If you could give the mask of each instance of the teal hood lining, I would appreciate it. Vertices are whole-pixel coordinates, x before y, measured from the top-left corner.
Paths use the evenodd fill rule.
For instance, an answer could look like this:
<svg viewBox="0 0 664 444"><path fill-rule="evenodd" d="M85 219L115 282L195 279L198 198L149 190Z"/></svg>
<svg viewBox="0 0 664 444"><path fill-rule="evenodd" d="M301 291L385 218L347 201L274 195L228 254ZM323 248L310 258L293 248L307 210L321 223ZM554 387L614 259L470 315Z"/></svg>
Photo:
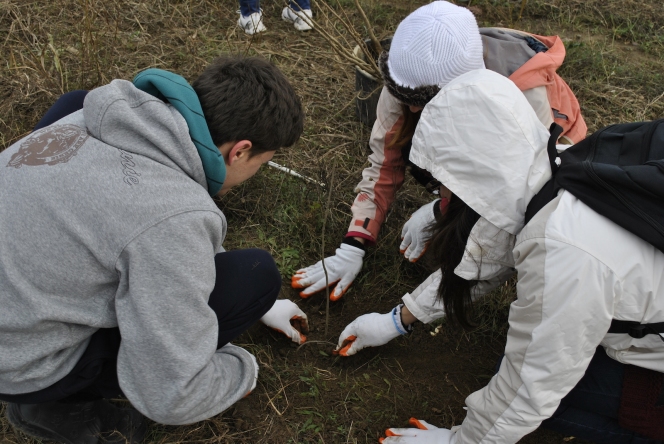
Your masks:
<svg viewBox="0 0 664 444"><path fill-rule="evenodd" d="M192 87L182 76L161 69L151 68L141 72L133 78L133 83L137 88L170 104L182 115L188 125L190 137L196 148L201 159L206 178L209 193L212 197L217 194L221 188L226 176L226 166L222 155L212 140L198 96Z"/></svg>

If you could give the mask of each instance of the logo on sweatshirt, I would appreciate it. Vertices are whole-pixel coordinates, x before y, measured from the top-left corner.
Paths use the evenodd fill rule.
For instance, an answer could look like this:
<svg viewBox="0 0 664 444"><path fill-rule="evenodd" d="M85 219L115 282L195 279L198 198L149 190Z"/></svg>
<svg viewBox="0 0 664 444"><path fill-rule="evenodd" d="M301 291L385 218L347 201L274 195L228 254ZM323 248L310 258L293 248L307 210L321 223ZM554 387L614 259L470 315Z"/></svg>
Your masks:
<svg viewBox="0 0 664 444"><path fill-rule="evenodd" d="M52 125L35 132L22 142L17 151L11 158L6 167L19 168L24 165L30 166L49 165L54 165L68 162L72 157L76 155L78 150L88 138L88 134L84 129L74 125Z"/></svg>
<svg viewBox="0 0 664 444"><path fill-rule="evenodd" d="M139 177L142 175L135 170L136 164L133 160L133 156L125 151L119 148L121 159L122 157L121 164L123 168L124 182L131 186L139 183Z"/></svg>

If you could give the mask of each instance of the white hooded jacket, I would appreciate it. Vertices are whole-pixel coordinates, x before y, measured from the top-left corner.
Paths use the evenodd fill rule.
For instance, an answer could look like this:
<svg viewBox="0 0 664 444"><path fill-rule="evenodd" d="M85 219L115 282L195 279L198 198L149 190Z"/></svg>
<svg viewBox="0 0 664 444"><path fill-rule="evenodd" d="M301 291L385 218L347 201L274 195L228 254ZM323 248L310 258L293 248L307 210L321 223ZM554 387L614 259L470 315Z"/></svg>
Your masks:
<svg viewBox="0 0 664 444"><path fill-rule="evenodd" d="M598 345L602 345L609 356L620 362L664 372L664 341L655 334L637 340L624 334L607 334L612 319L651 323L664 321L664 253L592 210L568 192L563 191L523 228L526 206L532 197L550 177L546 147L548 132L539 121L524 97L510 80L487 70L478 70L459 77L445 87L426 107L415 134L410 158L415 164L432 172L435 177L482 216L468 243L470 251L477 246L493 266L482 270L483 276L498 280L501 259L509 263L500 247L514 239L513 258L518 277L516 301L511 305L505 357L498 372L486 387L467 397L468 414L455 437L455 443L514 443L538 427L541 422L553 414L562 399L581 379ZM494 230L490 236L482 237L481 224ZM419 302L414 293L403 299L407 302ZM498 246L498 255L488 251Z"/></svg>

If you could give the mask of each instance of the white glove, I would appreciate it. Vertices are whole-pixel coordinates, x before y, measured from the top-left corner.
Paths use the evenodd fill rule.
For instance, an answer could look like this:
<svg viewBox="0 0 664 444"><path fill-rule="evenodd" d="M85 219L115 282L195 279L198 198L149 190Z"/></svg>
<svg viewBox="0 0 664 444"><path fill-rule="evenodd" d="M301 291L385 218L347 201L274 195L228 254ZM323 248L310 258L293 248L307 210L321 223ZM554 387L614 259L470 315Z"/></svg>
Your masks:
<svg viewBox="0 0 664 444"><path fill-rule="evenodd" d="M434 206L440 204L440 198L425 205L418 209L404 225L401 233L402 241L400 248L400 252L411 262L415 262L423 255L426 250L427 245L430 239L430 234L425 229L435 220L434 211Z"/></svg>
<svg viewBox="0 0 664 444"><path fill-rule="evenodd" d="M366 347L373 347L383 345L398 336L408 333L401 321L400 310L400 305L389 312L384 314L375 313L371 313L360 316L353 321L344 329L339 338L337 347L334 353L343 356L351 356Z"/></svg>
<svg viewBox="0 0 664 444"><path fill-rule="evenodd" d="M363 260L365 253L362 249L346 244L342 244L337 250L335 255L324 259L327 272L329 285L339 282L330 294L330 300L335 301L341 298L347 290L361 269ZM300 289L307 288L299 294L303 298L307 298L313 294L326 288L326 279L322 261L318 261L315 265L298 270L292 278L291 284L293 288Z"/></svg>
<svg viewBox="0 0 664 444"><path fill-rule="evenodd" d="M307 316L296 304L286 299L276 300L273 306L261 319L262 323L271 328L282 333L291 339L294 343L303 344L306 340L306 336L302 333L308 333L308 321Z"/></svg>
<svg viewBox="0 0 664 444"><path fill-rule="evenodd" d="M391 428L386 430L386 438L381 438L380 441L383 444L454 444L456 441L456 434L450 430L436 427L422 420L418 420L414 418L410 418L409 423L418 428Z"/></svg>

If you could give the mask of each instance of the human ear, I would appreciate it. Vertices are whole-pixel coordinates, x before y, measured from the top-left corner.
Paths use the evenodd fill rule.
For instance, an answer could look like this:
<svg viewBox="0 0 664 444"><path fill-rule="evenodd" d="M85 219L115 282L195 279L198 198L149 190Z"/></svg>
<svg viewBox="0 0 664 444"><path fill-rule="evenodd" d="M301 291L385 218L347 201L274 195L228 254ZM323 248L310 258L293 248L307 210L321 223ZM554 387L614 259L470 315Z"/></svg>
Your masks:
<svg viewBox="0 0 664 444"><path fill-rule="evenodd" d="M238 160L242 158L249 158L249 153L252 147L252 142L248 140L242 140L235 143L231 149L229 153L228 160L229 165L233 164L235 160Z"/></svg>

